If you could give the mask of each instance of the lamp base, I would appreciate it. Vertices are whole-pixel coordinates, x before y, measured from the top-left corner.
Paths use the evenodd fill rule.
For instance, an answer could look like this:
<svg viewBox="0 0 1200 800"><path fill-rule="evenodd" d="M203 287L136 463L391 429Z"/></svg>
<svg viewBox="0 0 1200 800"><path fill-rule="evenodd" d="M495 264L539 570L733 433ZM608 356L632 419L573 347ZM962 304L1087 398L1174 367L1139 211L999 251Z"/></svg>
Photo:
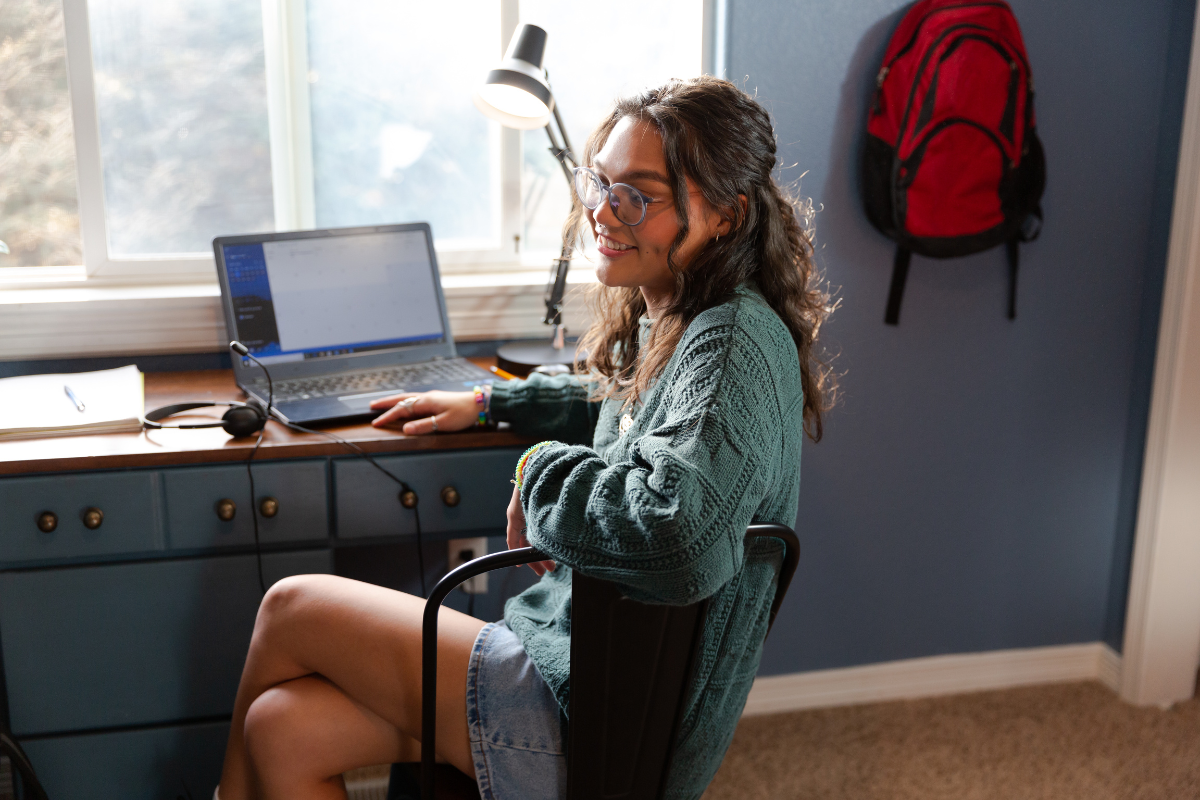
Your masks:
<svg viewBox="0 0 1200 800"><path fill-rule="evenodd" d="M519 377L526 377L536 366L552 364L563 364L573 369L576 357L576 343L568 342L560 349L556 349L548 342L544 344L510 344L500 347L497 352L498 367Z"/></svg>

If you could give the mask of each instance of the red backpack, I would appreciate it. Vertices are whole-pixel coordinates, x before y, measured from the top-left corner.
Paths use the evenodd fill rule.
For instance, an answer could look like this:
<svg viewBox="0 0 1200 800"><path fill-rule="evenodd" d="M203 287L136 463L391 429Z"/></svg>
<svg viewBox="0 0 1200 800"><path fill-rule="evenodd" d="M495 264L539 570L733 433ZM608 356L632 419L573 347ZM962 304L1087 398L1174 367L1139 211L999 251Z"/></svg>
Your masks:
<svg viewBox="0 0 1200 800"><path fill-rule="evenodd" d="M1008 317L1015 318L1018 242L1035 239L1041 227L1040 201L1045 181L1044 154L1035 130L1033 83L1019 27L1008 4L1002 1L920 0L905 14L889 43L878 76L868 120L862 175L866 213L874 226L898 243L885 321L896 325L912 252L940 259L968 255L1006 243L1009 263Z"/></svg>

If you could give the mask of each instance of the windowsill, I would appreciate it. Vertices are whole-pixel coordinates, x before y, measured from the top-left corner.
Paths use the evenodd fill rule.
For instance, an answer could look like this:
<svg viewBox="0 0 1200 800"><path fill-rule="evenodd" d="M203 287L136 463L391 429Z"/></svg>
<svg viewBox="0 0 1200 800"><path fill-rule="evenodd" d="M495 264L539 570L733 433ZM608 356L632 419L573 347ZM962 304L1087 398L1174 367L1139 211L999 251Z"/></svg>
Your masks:
<svg viewBox="0 0 1200 800"><path fill-rule="evenodd" d="M213 279L147 285L84 278L81 267L49 268L35 276L27 269L18 281L0 279L0 360L44 359L89 356L159 354L221 351L227 341L219 287ZM549 275L548 261L540 260L545 266L510 265L508 269L497 269L492 265L474 273L456 269L442 276L452 331L458 340L535 338L545 336L543 295ZM572 265L564 317L571 332L582 332L589 322L583 289L596 281L594 268L585 261Z"/></svg>

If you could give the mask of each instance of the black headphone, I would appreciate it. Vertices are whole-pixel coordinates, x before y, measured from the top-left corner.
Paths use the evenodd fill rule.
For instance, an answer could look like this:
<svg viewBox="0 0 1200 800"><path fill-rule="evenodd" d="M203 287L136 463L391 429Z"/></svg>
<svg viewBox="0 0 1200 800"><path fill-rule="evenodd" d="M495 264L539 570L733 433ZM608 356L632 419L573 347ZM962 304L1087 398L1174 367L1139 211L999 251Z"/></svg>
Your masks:
<svg viewBox="0 0 1200 800"><path fill-rule="evenodd" d="M220 427L235 438L249 437L263 430L270 417L270 409L273 398L273 386L270 382L270 377L265 368L248 350L241 342L234 340L228 345L232 351L255 362L266 373L270 388L266 410L253 398L250 403L228 402L224 403L210 402L193 402L176 404L157 408L147 413L143 419L143 427L150 429L196 429ZM172 425L162 425L159 421L173 415L195 409L228 405L229 410L224 413L221 422L195 423Z"/></svg>
<svg viewBox="0 0 1200 800"><path fill-rule="evenodd" d="M221 427L234 438L253 436L265 427L267 420L266 412L256 403L242 403L188 402L161 407L145 413L144 427L150 429L193 429ZM193 423L173 425L162 425L159 421L176 414L196 409L217 406L229 406L229 410L224 413L220 422Z"/></svg>

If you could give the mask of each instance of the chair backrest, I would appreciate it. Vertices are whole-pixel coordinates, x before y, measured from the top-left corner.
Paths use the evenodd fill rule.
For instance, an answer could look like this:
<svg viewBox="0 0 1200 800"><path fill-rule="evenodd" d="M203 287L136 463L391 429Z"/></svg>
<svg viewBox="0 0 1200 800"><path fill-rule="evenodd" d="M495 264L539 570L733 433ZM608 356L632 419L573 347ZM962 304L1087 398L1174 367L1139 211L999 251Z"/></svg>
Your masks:
<svg viewBox="0 0 1200 800"><path fill-rule="evenodd" d="M701 643L708 600L685 606L648 605L623 596L616 585L575 572L572 577L572 617L570 707L568 737L568 799L573 800L656 800L663 795L683 709ZM436 741L437 626L439 607L449 592L465 580L493 569L544 560L546 556L530 547L480 557L457 568L437 583L426 603L423 620L423 684L421 796L426 800L440 797L432 743ZM800 559L798 538L790 528L776 524L750 525L745 538L775 538L786 544L769 620L769 633Z"/></svg>
<svg viewBox="0 0 1200 800"><path fill-rule="evenodd" d="M27 756L8 730L4 725L0 722L0 756L5 756L8 760L19 791L16 796L28 800L47 800L47 795L40 783Z"/></svg>
<svg viewBox="0 0 1200 800"><path fill-rule="evenodd" d="M573 800L656 800L663 795L684 706L697 661L709 602L705 600L688 606L651 605L623 596L615 584L576 573L572 576L571 671L568 746L568 799ZM799 555L798 539L790 529L781 525L754 525L747 532L747 538L770 537L782 540L786 547L770 618L772 624L792 577Z"/></svg>

